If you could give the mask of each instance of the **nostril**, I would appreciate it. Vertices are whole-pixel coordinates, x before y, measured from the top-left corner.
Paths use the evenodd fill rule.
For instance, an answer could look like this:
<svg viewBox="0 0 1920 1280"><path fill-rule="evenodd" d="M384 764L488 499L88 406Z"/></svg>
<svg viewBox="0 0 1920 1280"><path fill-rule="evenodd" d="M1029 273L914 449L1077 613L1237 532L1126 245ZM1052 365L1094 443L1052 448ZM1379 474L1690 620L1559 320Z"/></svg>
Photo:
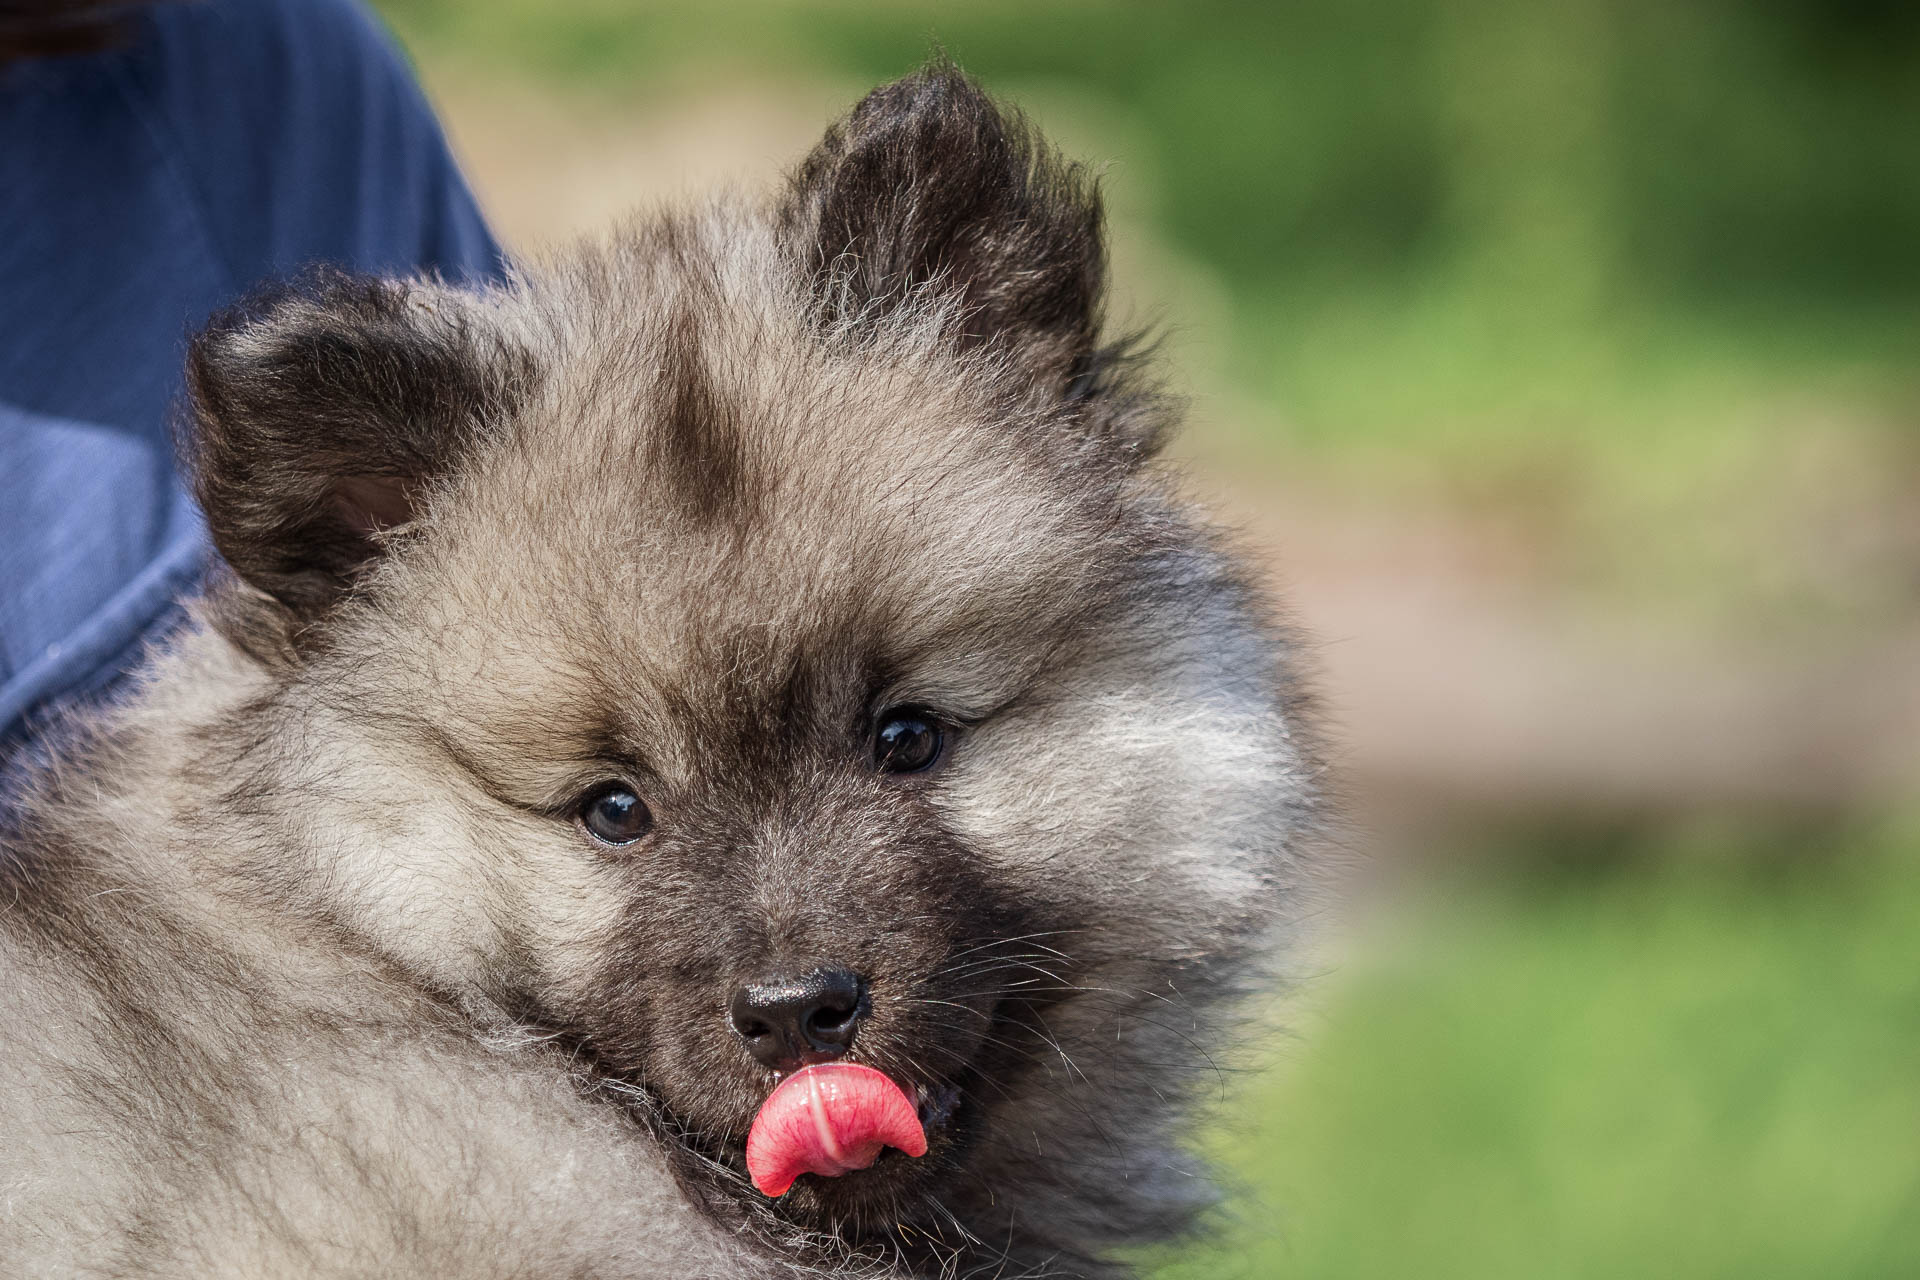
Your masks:
<svg viewBox="0 0 1920 1280"><path fill-rule="evenodd" d="M838 1032L845 1029L854 1019L857 1009L854 1004L843 1007L829 1006L818 1009L809 1016L806 1025L807 1031L818 1034Z"/></svg>
<svg viewBox="0 0 1920 1280"><path fill-rule="evenodd" d="M777 1029L766 1017L760 990L750 986L737 990L729 1006L728 1021L735 1033L750 1044L766 1039Z"/></svg>

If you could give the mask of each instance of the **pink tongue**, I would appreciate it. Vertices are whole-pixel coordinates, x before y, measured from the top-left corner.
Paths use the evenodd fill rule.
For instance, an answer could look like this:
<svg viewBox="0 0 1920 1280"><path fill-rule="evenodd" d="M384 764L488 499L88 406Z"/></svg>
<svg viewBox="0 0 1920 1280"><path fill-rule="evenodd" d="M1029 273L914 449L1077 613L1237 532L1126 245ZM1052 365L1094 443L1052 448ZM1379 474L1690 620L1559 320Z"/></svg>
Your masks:
<svg viewBox="0 0 1920 1280"><path fill-rule="evenodd" d="M770 1198L784 1194L802 1173L836 1176L871 1166L885 1147L893 1146L916 1158L924 1154L928 1144L912 1103L892 1080L877 1070L857 1064L837 1062L807 1066L782 1082L761 1106L748 1135L745 1159L755 1187Z"/></svg>

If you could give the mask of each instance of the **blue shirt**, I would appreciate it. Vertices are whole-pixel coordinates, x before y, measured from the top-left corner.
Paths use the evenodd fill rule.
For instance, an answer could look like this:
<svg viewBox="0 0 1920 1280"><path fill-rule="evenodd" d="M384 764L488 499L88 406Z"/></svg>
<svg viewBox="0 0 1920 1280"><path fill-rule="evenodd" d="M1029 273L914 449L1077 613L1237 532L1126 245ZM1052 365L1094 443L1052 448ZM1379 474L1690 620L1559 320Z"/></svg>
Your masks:
<svg viewBox="0 0 1920 1280"><path fill-rule="evenodd" d="M129 43L105 53L0 66L0 746L19 743L60 702L97 693L126 671L199 575L209 554L201 520L176 474L170 432L187 338L214 311L262 280L320 260L374 273L434 270L453 280L497 274L501 259L428 107L384 30L355 0L222 0L205 4L163 4L144 11Z"/></svg>

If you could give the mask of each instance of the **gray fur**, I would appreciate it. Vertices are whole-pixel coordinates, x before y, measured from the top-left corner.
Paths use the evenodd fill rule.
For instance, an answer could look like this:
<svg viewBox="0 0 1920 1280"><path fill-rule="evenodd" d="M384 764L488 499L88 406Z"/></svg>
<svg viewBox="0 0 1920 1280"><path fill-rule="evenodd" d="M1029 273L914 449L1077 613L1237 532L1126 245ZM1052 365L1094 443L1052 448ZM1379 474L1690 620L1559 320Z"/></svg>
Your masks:
<svg viewBox="0 0 1920 1280"><path fill-rule="evenodd" d="M36 1276L774 1276L833 1273L1122 1275L1113 1250L1185 1231L1209 1197L1182 1140L1235 1003L1305 899L1318 789L1291 652L1248 575L1152 458L1172 411L1100 325L1104 268L1095 188L950 67L934 66L862 103L770 203L729 200L640 222L483 293L321 274L277 289L219 320L193 345L184 447L228 566L123 704L80 724L23 780L0 915L0 1272ZM903 1081L963 1091L928 1153L764 1201L743 1179L739 1144L771 1081L725 1024L728 994L754 975L828 962L860 970L874 994L852 1054ZM869 735L882 708L927 707L951 724L947 756L924 776L875 773ZM634 846L596 847L572 818L580 796L614 779L646 798L656 826Z"/></svg>

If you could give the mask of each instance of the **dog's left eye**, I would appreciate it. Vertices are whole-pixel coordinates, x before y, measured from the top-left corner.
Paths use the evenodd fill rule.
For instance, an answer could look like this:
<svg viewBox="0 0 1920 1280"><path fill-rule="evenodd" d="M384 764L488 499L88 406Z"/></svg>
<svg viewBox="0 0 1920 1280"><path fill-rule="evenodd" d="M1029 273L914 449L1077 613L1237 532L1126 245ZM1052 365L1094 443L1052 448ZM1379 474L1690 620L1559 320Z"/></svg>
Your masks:
<svg viewBox="0 0 1920 1280"><path fill-rule="evenodd" d="M916 708L896 708L883 714L876 730L874 745L875 768L887 773L911 773L927 770L939 759L944 743L944 734L940 723L928 713Z"/></svg>
<svg viewBox="0 0 1920 1280"><path fill-rule="evenodd" d="M646 804L631 790L623 784L611 783L596 789L582 801L578 812L581 823L595 839L610 845L622 845L631 843L647 833L652 824L652 816Z"/></svg>

